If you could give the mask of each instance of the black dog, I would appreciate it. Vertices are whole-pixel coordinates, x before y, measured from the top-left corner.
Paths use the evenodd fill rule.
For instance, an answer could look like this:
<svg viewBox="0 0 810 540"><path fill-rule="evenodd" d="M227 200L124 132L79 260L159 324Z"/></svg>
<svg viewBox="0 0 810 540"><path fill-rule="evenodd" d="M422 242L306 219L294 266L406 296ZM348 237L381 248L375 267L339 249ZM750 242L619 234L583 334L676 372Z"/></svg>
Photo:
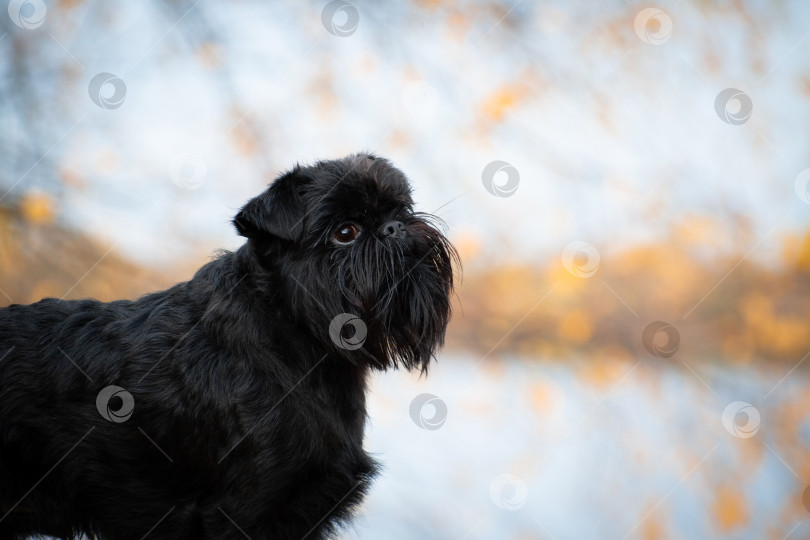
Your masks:
<svg viewBox="0 0 810 540"><path fill-rule="evenodd" d="M456 252L428 214L415 212L406 177L384 159L364 154L290 170L242 208L233 223L248 242L235 252L225 252L199 270L192 280L133 301L98 302L46 299L29 306L13 305L0 311L0 540L38 533L70 538L83 532L105 539L323 538L348 520L366 493L377 466L363 449L366 381L370 368L425 369L442 341L449 316Z"/></svg>

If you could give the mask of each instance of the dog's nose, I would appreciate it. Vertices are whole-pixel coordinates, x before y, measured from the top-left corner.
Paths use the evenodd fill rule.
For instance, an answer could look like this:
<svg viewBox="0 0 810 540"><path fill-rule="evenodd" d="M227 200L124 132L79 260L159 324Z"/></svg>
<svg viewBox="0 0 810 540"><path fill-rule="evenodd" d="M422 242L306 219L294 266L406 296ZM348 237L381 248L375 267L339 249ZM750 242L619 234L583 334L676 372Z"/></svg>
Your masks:
<svg viewBox="0 0 810 540"><path fill-rule="evenodd" d="M405 237L406 231L405 225L399 221L389 221L382 226L380 230L383 237L401 238Z"/></svg>

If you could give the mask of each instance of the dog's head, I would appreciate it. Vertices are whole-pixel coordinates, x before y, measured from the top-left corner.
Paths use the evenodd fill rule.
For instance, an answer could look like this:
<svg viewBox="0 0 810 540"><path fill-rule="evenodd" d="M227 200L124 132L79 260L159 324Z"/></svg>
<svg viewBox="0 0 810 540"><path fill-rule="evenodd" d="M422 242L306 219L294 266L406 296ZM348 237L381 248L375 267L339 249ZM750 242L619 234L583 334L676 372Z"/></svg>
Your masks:
<svg viewBox="0 0 810 540"><path fill-rule="evenodd" d="M441 221L433 215L414 211L408 178L386 160L367 154L360 154L337 160L319 162L312 166L298 166L276 179L265 192L249 201L233 220L238 232L249 239L248 248L279 283L273 288L291 310L290 317L308 326L313 334L352 361L365 362L379 369L400 365L424 370L443 340L450 313L454 263L459 263L457 252L437 226Z"/></svg>

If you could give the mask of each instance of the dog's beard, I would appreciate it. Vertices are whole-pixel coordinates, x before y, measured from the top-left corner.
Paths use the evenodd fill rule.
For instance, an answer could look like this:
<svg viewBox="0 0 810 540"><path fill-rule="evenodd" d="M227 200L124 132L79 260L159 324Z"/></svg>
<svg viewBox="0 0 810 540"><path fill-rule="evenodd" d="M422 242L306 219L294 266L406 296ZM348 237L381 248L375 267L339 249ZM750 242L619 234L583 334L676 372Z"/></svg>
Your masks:
<svg viewBox="0 0 810 540"><path fill-rule="evenodd" d="M370 365L381 370L402 366L409 370L417 368L425 372L436 351L443 343L445 330L451 313L451 296L453 289L453 266L459 264L458 254L447 238L439 231L440 220L431 214L416 213L404 222L407 232L405 238L383 238L367 233L351 246L336 248L326 245L321 238L311 253L317 253L315 262L312 258L298 261L288 271L294 293L291 298L294 309L308 319L313 333L327 340L329 346L353 363ZM360 318L367 332L361 346L344 347L329 334L330 324L342 313L353 314Z"/></svg>

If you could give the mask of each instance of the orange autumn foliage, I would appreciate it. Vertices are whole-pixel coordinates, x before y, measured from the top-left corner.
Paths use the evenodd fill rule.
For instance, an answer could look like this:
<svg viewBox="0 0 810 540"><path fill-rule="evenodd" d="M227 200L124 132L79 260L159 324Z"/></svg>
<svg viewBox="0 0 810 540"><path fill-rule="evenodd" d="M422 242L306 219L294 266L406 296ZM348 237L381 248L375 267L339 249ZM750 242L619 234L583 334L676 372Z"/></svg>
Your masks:
<svg viewBox="0 0 810 540"><path fill-rule="evenodd" d="M666 321L678 330L680 341L676 354L694 362L726 361L738 364L758 360L797 362L810 350L810 231L784 240L781 261L758 261L741 253L723 252L706 239L716 236L711 224L697 221L674 228L671 236L658 244L637 246L613 253L601 253L599 268L589 279L570 274L559 258L539 264L517 263L495 267L469 264L458 293L456 314L449 329L448 346L484 353L494 348L491 356L520 355L551 359L577 354L595 357L638 357L651 355L640 342L644 327L652 321Z"/></svg>
<svg viewBox="0 0 810 540"><path fill-rule="evenodd" d="M29 192L21 199L19 207L22 214L28 221L39 224L46 223L50 223L54 217L54 206L53 202L49 196L42 192Z"/></svg>
<svg viewBox="0 0 810 540"><path fill-rule="evenodd" d="M732 487L725 486L721 486L714 492L714 500L712 506L712 513L719 528L722 532L726 533L734 529L743 527L748 523L749 517L748 505L744 496L739 490Z"/></svg>
<svg viewBox="0 0 810 540"><path fill-rule="evenodd" d="M519 83L517 84L505 85L492 92L484 101L481 105L481 112L487 120L498 122L504 119L506 114L517 106L528 97L529 91L528 87Z"/></svg>
<svg viewBox="0 0 810 540"><path fill-rule="evenodd" d="M103 245L83 235L55 223L55 203L45 195L28 194L15 205L0 205L0 307L15 303L33 303L45 297L85 298L92 297L107 301L119 298L134 298L157 288L166 287L175 281L172 275L144 268L123 259Z"/></svg>

